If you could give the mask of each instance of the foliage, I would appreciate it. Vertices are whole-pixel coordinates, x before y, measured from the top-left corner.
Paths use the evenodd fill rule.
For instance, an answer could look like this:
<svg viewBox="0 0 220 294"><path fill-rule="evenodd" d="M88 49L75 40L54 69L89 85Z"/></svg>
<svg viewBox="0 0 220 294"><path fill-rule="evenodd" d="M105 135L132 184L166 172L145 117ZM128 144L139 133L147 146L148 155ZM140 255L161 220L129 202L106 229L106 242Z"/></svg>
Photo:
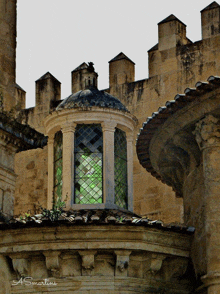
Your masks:
<svg viewBox="0 0 220 294"><path fill-rule="evenodd" d="M39 203L39 208L41 216L41 218L45 218L44 217L52 221L54 221L58 220L63 211L63 208L65 208L68 195L66 195L66 197L63 202L61 199L59 199L57 200L52 209L49 209L51 210L45 208L41 205ZM35 219L35 216L32 216L30 211L29 211L23 215L21 215L16 219L24 223L26 223L27 220ZM38 221L36 222L40 222L42 221Z"/></svg>
<svg viewBox="0 0 220 294"><path fill-rule="evenodd" d="M63 202L61 198L62 197L58 197L58 198L53 204L53 208L50 210L47 209L40 206L41 212L43 216L51 220L51 221L55 221L59 219L59 217L62 213L63 212L63 208L65 208L67 199L68 198L68 194L67 193Z"/></svg>

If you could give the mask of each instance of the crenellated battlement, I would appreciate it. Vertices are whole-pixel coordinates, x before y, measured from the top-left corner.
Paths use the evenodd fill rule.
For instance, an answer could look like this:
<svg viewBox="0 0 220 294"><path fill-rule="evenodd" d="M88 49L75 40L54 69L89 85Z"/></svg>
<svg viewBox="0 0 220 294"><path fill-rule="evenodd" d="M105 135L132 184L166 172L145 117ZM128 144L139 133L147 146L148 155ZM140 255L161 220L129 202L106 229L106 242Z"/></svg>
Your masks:
<svg viewBox="0 0 220 294"><path fill-rule="evenodd" d="M176 86L174 93L183 91L186 86L193 85L199 79L206 79L209 74L218 74L219 70L218 61L219 55L218 50L220 42L220 5L214 1L201 11L201 21L202 39L194 43L187 38L186 29L186 25L182 21L172 14L158 23L158 43L151 48L148 52L148 72L149 78L158 76L160 80L170 80L169 85L174 83ZM135 82L135 63L131 60L122 52L109 61L109 88L107 91L121 99L126 103L132 104L135 96L138 96L138 100L145 99L139 82ZM96 87L98 74L84 62L71 72L72 86L72 93L76 92L86 87L86 82L93 84L96 80ZM53 104L51 100L56 101L60 99L60 86L51 87L39 90L39 85L43 82L39 79L36 83L36 107L46 110L42 112L48 113ZM21 91L16 90L16 102L24 106L25 92L20 97ZM155 90L158 94L161 98L161 91ZM162 91L166 97L166 91Z"/></svg>
<svg viewBox="0 0 220 294"><path fill-rule="evenodd" d="M175 16L171 15L158 23L158 43L151 48L148 52L148 69L149 77L140 81L135 81L135 63L122 52L109 61L109 88L104 90L110 94L117 97L126 107L131 113L137 117L139 122L136 131L137 134L143 122L146 121L146 117L151 115L159 105L164 105L167 100L171 100L177 93L183 93L186 87L194 87L195 83L200 80L206 80L210 76L220 76L220 33L219 29L220 23L220 6L217 2L213 2L201 11L202 35L202 39L196 42L193 42L187 38L186 29L186 25L179 19ZM134 211L140 214L146 214L152 217L162 218L166 221L181 221L183 213L181 200L176 198L174 193L168 188L163 185L158 183L140 167L134 151ZM36 106L32 108L20 110L20 114L21 122L26 123L35 128L41 132L45 132L43 123L45 118L49 113L57 104L61 96L61 85L59 81L49 73L47 73L36 82ZM72 93L76 92L91 85L97 86L97 79L98 75L95 71L92 63L88 64L84 62L71 72L72 88ZM24 105L25 93L22 89L16 88L16 101ZM167 196L170 200L169 203L166 202Z"/></svg>

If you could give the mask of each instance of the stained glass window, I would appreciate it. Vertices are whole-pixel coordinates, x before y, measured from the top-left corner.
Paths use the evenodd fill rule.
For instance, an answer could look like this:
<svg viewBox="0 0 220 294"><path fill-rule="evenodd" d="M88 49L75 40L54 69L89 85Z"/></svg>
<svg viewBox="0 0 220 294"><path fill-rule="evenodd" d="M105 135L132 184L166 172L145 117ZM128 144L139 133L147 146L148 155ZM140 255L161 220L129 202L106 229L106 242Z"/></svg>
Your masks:
<svg viewBox="0 0 220 294"><path fill-rule="evenodd" d="M127 150L126 133L120 129L116 128L115 132L114 141L114 166L115 188L115 204L116 204L121 207L127 209Z"/></svg>
<svg viewBox="0 0 220 294"><path fill-rule="evenodd" d="M62 132L60 131L56 133L54 139L54 204L57 203L58 200L61 200L62 196L62 167L63 163L62 156L63 150L62 152L63 147L62 136Z"/></svg>
<svg viewBox="0 0 220 294"><path fill-rule="evenodd" d="M103 183L102 185L102 181L103 145L103 139L101 125L93 124L78 124L75 133L75 146L74 150L75 154L75 174L74 178L75 196L75 204L94 204L103 202L102 191Z"/></svg>

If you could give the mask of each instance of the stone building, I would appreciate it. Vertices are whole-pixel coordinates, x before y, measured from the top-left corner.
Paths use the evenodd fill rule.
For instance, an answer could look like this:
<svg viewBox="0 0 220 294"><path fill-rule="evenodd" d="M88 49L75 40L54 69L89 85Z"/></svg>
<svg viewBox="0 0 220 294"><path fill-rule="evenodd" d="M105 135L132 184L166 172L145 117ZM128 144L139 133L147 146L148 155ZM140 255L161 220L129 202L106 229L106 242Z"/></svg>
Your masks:
<svg viewBox="0 0 220 294"><path fill-rule="evenodd" d="M16 39L16 0L0 0L0 93L2 98L0 177L0 194L1 216L0 225L0 293L75 293L80 294L109 293L220 293L219 226L218 190L219 176L219 87L220 5L214 2L201 11L202 29L202 40L194 43L186 37L186 25L172 14L158 24L158 43L148 51L149 61L149 78L135 82L135 63L122 52L109 61L109 88L104 91L98 91L98 76L92 63L83 63L72 71L72 94L62 101L59 81L49 71L36 81L36 106L25 110L25 91L16 84L15 73ZM136 147L135 138L139 132Z"/></svg>

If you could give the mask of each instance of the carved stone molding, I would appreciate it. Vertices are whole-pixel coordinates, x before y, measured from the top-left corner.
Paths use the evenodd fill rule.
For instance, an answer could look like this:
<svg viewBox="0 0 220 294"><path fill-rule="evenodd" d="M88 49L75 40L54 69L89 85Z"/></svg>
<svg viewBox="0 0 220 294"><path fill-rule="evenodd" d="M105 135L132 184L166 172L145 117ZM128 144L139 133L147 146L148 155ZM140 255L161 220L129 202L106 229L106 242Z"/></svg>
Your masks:
<svg viewBox="0 0 220 294"><path fill-rule="evenodd" d="M194 132L196 139L197 142L200 148L201 149L202 149L213 146L220 146L220 129L219 120L215 117L211 115L207 115L204 119L200 120L196 125L195 131Z"/></svg>
<svg viewBox="0 0 220 294"><path fill-rule="evenodd" d="M12 262L14 270L15 271L18 278L25 277L27 277L29 274L29 260L25 258L12 258Z"/></svg>
<svg viewBox="0 0 220 294"><path fill-rule="evenodd" d="M166 257L165 255L159 254L152 254L150 261L150 267L149 272L152 274L156 274L161 269L163 261Z"/></svg>
<svg viewBox="0 0 220 294"><path fill-rule="evenodd" d="M218 272L214 272L209 274L208 274L201 277L202 282L203 282L205 287L208 287L214 285L220 285L220 273Z"/></svg>
<svg viewBox="0 0 220 294"><path fill-rule="evenodd" d="M54 277L58 277L59 275L60 270L60 266L59 255L62 253L59 251L47 251L49 252L44 252L44 255L46 259L46 265L47 269L52 276Z"/></svg>
<svg viewBox="0 0 220 294"><path fill-rule="evenodd" d="M64 133L73 132L74 134L75 130L75 129L77 125L77 124L72 122L70 123L65 123L62 127L62 133Z"/></svg>
<svg viewBox="0 0 220 294"><path fill-rule="evenodd" d="M129 263L129 257L132 251L122 250L115 250L114 252L116 255L116 266L115 275L118 276L122 276L120 275L127 276L127 274Z"/></svg>
<svg viewBox="0 0 220 294"><path fill-rule="evenodd" d="M166 258L163 263L163 268L164 276L166 281L170 281L173 279L180 279L186 272L189 262L189 260L188 259L180 258Z"/></svg>
<svg viewBox="0 0 220 294"><path fill-rule="evenodd" d="M94 275L95 261L95 256L97 253L97 251L91 250L87 250L83 251L78 251L82 259L82 275L85 276L90 275Z"/></svg>
<svg viewBox="0 0 220 294"><path fill-rule="evenodd" d="M117 123L114 121L106 121L101 123L102 127L102 131L105 132L115 132L115 127L116 129Z"/></svg>

